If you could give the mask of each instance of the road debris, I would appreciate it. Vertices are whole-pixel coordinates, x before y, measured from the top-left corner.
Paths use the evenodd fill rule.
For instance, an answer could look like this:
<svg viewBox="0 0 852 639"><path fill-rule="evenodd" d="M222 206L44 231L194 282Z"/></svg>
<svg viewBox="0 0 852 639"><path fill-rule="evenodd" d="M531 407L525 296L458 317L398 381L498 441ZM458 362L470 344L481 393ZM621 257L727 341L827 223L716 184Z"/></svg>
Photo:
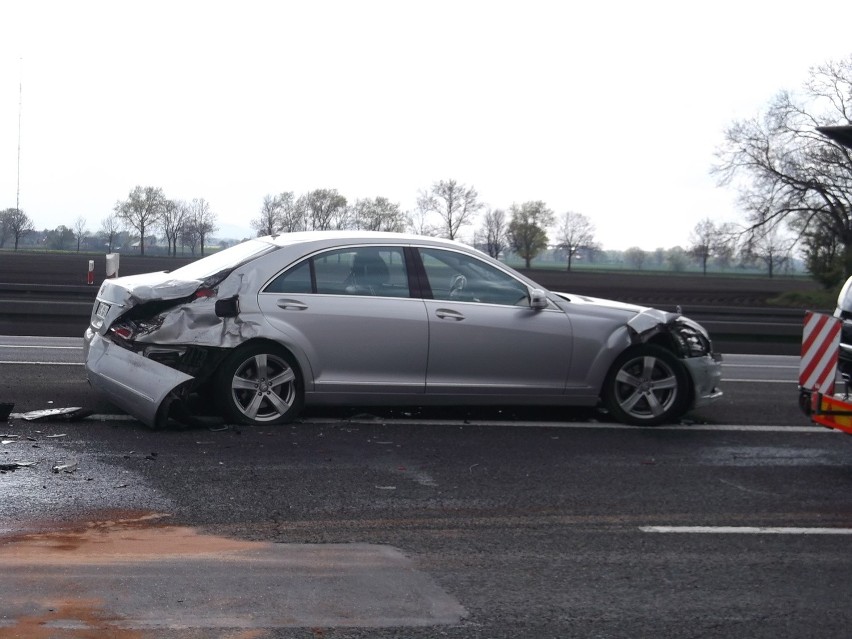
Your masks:
<svg viewBox="0 0 852 639"><path fill-rule="evenodd" d="M75 421L89 416L94 411L80 407L69 407L65 408L59 408L38 410L14 414L11 416L29 421L56 419L67 421Z"/></svg>
<svg viewBox="0 0 852 639"><path fill-rule="evenodd" d="M32 461L14 461L12 462L0 463L0 472L14 471L20 468L29 467L34 465L38 462Z"/></svg>
<svg viewBox="0 0 852 639"><path fill-rule="evenodd" d="M61 463L58 462L53 466L52 471L57 474L61 472L69 473L73 473L77 469L78 463L76 459L72 459Z"/></svg>

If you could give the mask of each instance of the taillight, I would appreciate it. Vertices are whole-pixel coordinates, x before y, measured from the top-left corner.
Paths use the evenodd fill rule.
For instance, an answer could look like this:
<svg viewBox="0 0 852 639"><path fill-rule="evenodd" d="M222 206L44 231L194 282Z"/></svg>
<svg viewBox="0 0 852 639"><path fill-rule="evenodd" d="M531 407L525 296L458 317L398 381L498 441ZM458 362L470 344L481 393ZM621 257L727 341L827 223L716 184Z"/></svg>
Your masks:
<svg viewBox="0 0 852 639"><path fill-rule="evenodd" d="M110 332L121 338L126 340L130 340L133 336L133 332L130 328L125 325L121 325L115 326L110 328Z"/></svg>
<svg viewBox="0 0 852 639"><path fill-rule="evenodd" d="M196 291L194 295L195 299L202 298L208 298L215 297L217 293L216 289L208 288L201 288Z"/></svg>

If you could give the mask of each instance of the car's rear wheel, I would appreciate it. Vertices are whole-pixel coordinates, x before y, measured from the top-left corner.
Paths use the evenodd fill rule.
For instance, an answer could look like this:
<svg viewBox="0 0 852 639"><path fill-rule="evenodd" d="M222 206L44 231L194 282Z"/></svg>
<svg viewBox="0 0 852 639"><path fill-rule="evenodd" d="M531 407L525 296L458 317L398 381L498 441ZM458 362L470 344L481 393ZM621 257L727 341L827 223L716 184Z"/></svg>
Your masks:
<svg viewBox="0 0 852 639"><path fill-rule="evenodd" d="M238 423L257 425L281 424L291 421L302 409L304 392L302 378L296 360L284 349L268 343L258 343L236 350L224 360L217 373L215 385L217 396L226 418Z"/></svg>
<svg viewBox="0 0 852 639"><path fill-rule="evenodd" d="M606 379L602 394L605 406L617 421L634 425L653 426L674 421L681 417L688 407L690 389L688 373L682 363L669 351L659 346L647 344L630 348L616 359Z"/></svg>

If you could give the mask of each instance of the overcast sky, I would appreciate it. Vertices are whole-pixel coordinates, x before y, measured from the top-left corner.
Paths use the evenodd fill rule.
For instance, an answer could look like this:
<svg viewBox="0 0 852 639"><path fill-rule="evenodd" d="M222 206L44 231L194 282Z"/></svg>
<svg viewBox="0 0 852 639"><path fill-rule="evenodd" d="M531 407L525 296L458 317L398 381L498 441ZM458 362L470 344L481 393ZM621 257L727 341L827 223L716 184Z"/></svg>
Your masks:
<svg viewBox="0 0 852 639"><path fill-rule="evenodd" d="M733 192L717 187L708 171L727 124L757 114L779 89L799 89L810 67L851 55L852 4L838 1L588 2L395 0L226 2L116 2L5 0L0 5L0 209L15 207L20 172L20 206L41 230L86 217L93 232L135 185L160 186L170 199L208 199L221 225L249 230L266 194L333 187L349 199L384 196L411 211L421 190L444 178L474 186L489 208L505 208L530 200L542 200L558 215L570 210L585 214L595 224L597 241L606 249L687 246L691 231L699 220L742 221Z"/></svg>

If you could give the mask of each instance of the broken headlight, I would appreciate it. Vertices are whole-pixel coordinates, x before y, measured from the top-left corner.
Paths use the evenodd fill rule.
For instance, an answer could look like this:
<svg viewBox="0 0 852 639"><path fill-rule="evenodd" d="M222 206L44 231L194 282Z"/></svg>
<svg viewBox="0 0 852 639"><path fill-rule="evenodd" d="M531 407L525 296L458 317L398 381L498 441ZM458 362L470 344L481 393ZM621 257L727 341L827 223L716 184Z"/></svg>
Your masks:
<svg viewBox="0 0 852 639"><path fill-rule="evenodd" d="M678 318L680 319L671 325L671 334L682 357L697 357L709 354L712 350L712 346L707 332L698 324L686 318Z"/></svg>

